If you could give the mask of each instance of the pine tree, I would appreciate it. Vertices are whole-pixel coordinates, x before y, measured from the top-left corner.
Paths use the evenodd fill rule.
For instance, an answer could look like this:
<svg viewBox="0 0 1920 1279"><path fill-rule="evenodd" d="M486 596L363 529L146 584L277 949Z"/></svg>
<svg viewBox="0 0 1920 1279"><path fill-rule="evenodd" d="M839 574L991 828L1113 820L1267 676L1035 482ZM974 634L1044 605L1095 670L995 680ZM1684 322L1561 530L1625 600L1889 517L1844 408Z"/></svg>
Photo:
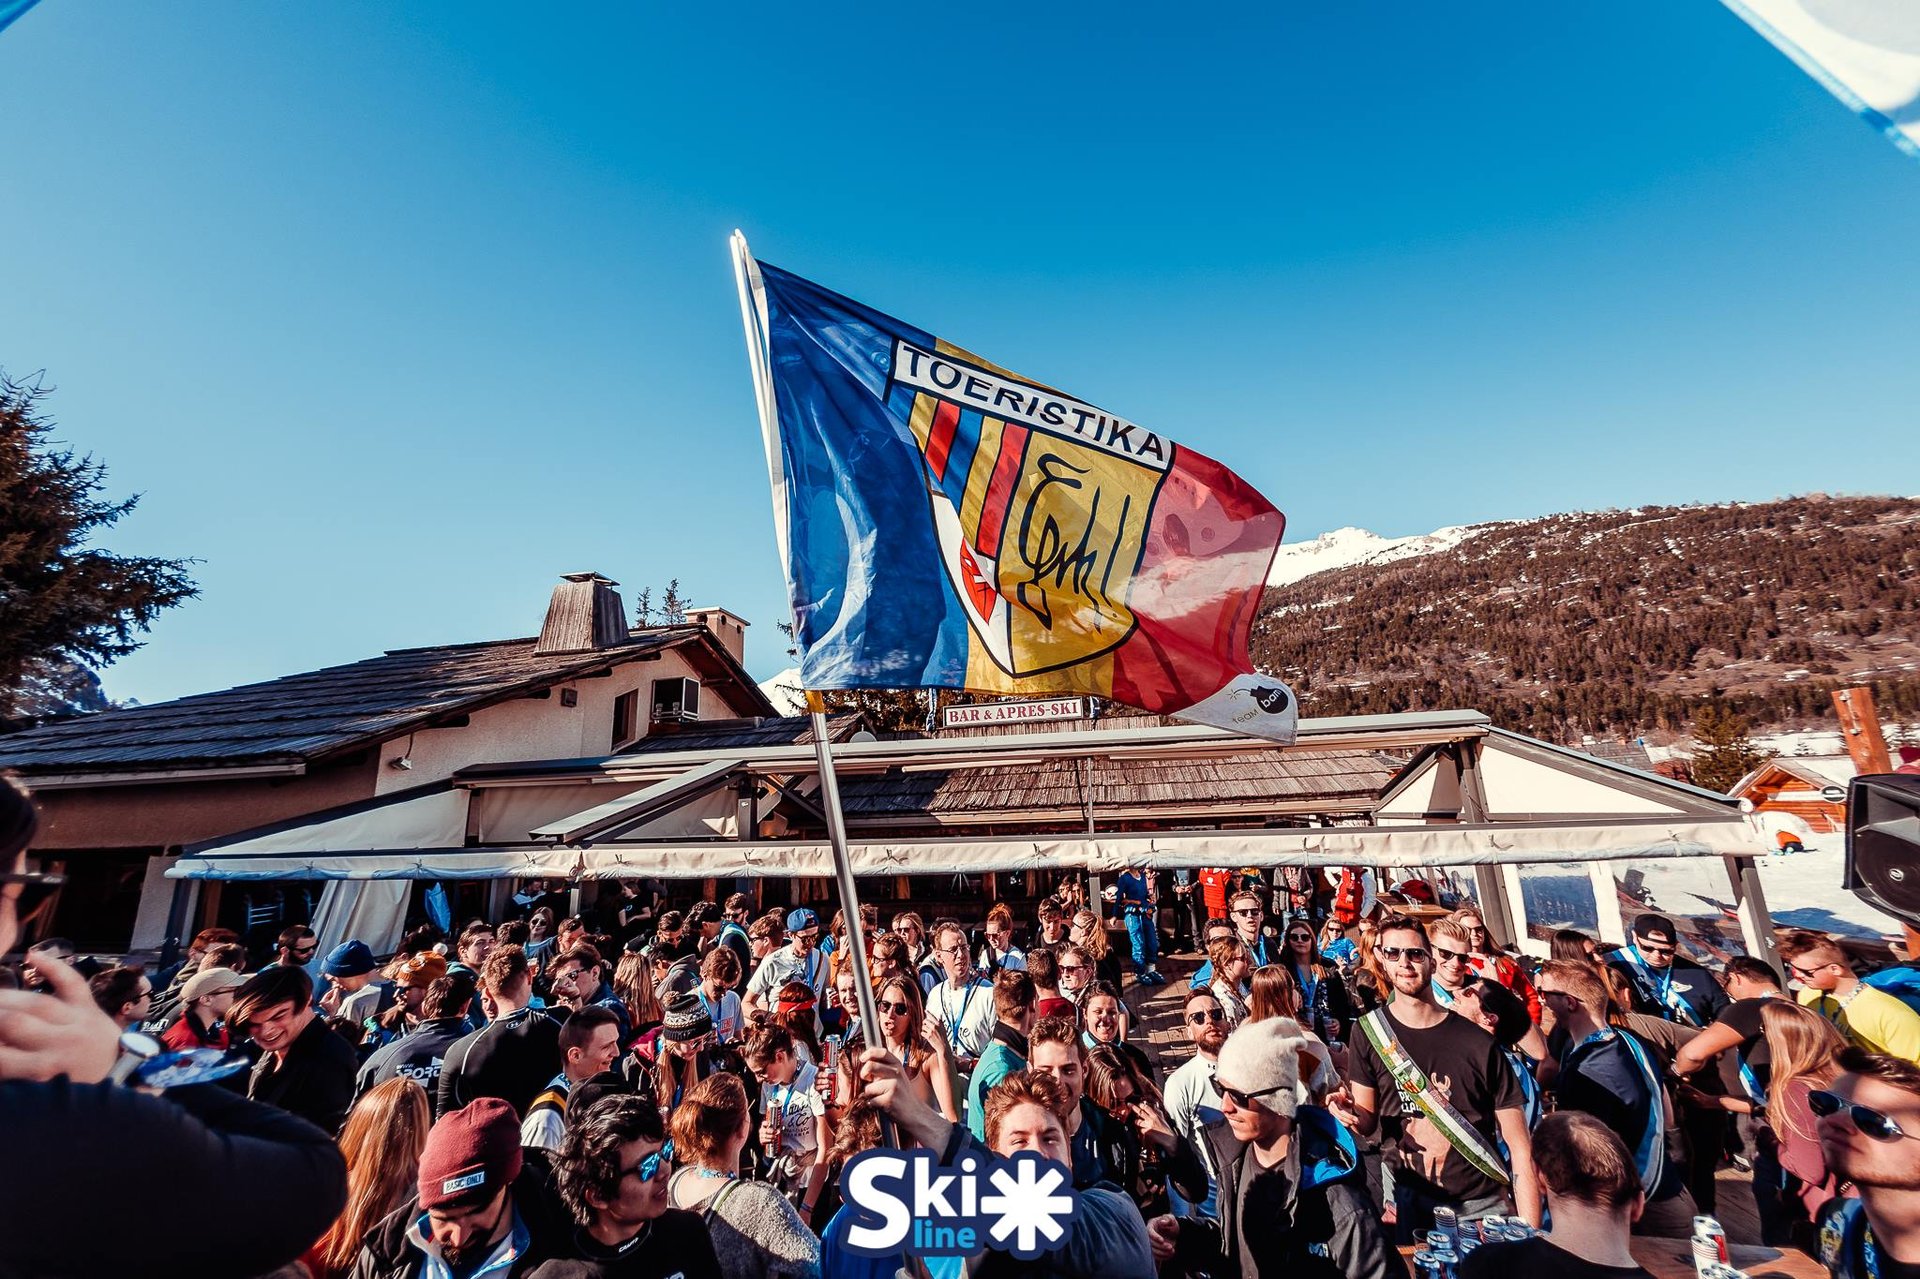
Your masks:
<svg viewBox="0 0 1920 1279"><path fill-rule="evenodd" d="M680 592L680 585L677 578L673 578L667 585L663 593L661 606L662 624L669 625L679 625L686 623L686 610L687 600Z"/></svg>
<svg viewBox="0 0 1920 1279"><path fill-rule="evenodd" d="M1754 745L1749 735L1747 720L1715 697L1701 706L1694 716L1692 733L1696 746L1691 765L1693 784L1726 794L1747 774L1773 756Z"/></svg>
<svg viewBox="0 0 1920 1279"><path fill-rule="evenodd" d="M190 560L123 556L89 546L91 539L135 508L138 496L112 502L100 496L106 476L104 463L51 443L53 424L41 406L48 389L40 383L15 381L0 371L0 722L22 713L28 685L73 662L92 669L136 650L144 642L139 637L162 611L198 595L187 570Z"/></svg>

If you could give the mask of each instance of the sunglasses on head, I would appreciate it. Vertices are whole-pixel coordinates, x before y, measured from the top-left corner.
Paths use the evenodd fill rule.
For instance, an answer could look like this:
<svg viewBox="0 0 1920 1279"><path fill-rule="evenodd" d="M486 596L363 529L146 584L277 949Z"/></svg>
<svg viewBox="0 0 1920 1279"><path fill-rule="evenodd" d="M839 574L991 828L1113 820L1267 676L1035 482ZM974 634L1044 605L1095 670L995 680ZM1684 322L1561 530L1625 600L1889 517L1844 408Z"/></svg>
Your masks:
<svg viewBox="0 0 1920 1279"><path fill-rule="evenodd" d="M1425 960L1430 956L1429 948L1416 946L1412 947L1402 947L1378 946L1375 951L1389 960L1399 960L1405 958L1415 961Z"/></svg>
<svg viewBox="0 0 1920 1279"><path fill-rule="evenodd" d="M47 872L0 872L0 887L18 885L20 890L13 897L17 917L24 918L32 915L66 883L66 877L62 874Z"/></svg>
<svg viewBox="0 0 1920 1279"><path fill-rule="evenodd" d="M622 1175L636 1175L644 1182L650 1182L665 1168L669 1167L674 1156L674 1146L670 1137L660 1149L645 1157L637 1164Z"/></svg>
<svg viewBox="0 0 1920 1279"><path fill-rule="evenodd" d="M1286 1089L1285 1084L1251 1092L1243 1091L1221 1083L1216 1078L1215 1087L1223 1098L1232 1101L1237 1108L1246 1109L1256 1100L1273 1095Z"/></svg>
<svg viewBox="0 0 1920 1279"><path fill-rule="evenodd" d="M1906 1133L1897 1122L1884 1114L1865 1106L1847 1102L1831 1091L1817 1090L1808 1093L1808 1106L1816 1116L1825 1118L1845 1110L1850 1120L1861 1133L1874 1140L1888 1142L1920 1136Z"/></svg>

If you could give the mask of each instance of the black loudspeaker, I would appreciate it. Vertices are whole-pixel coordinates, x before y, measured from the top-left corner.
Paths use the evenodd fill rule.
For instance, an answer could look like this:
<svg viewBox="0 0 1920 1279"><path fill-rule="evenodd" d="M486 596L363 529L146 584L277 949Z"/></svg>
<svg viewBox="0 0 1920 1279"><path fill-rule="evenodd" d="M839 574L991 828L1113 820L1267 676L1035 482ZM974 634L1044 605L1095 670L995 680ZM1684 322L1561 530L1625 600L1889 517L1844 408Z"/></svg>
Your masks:
<svg viewBox="0 0 1920 1279"><path fill-rule="evenodd" d="M1844 886L1870 905L1920 928L1920 775L1902 774L1859 775L1850 782L1847 804L1847 832Z"/></svg>

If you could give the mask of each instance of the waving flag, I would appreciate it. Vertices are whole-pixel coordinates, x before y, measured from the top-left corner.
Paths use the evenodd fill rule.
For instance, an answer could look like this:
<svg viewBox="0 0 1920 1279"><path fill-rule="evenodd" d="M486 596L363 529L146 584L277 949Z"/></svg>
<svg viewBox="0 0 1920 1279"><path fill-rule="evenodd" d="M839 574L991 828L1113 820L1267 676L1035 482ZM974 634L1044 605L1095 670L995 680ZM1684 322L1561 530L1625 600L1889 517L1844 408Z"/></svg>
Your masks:
<svg viewBox="0 0 1920 1279"><path fill-rule="evenodd" d="M1920 158L1920 0L1724 0L1727 5L1859 115L1909 155Z"/></svg>
<svg viewBox="0 0 1920 1279"><path fill-rule="evenodd" d="M33 7L37 0L0 0L0 31L2 31L21 16L29 9Z"/></svg>
<svg viewBox="0 0 1920 1279"><path fill-rule="evenodd" d="M932 335L751 257L737 234L734 247L801 660L801 684L808 690L932 687L1005 694L1091 693L1148 710L1289 741L1296 721L1295 699L1282 682L1254 674L1248 653L1250 631L1285 520L1264 497L1226 468L1148 428L988 362Z"/></svg>

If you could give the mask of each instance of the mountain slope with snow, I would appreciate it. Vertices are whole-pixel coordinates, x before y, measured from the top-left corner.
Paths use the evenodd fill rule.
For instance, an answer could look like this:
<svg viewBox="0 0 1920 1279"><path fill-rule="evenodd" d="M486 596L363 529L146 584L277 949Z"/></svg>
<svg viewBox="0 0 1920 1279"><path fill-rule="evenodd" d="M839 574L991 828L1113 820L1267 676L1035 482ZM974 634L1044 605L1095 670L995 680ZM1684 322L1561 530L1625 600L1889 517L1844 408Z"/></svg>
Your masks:
<svg viewBox="0 0 1920 1279"><path fill-rule="evenodd" d="M1347 527L1324 533L1309 541L1281 545L1268 577L1268 586L1290 585L1317 574L1364 564L1379 565L1453 549L1469 538L1497 524L1447 527L1428 534L1394 538L1382 537L1366 529Z"/></svg>

